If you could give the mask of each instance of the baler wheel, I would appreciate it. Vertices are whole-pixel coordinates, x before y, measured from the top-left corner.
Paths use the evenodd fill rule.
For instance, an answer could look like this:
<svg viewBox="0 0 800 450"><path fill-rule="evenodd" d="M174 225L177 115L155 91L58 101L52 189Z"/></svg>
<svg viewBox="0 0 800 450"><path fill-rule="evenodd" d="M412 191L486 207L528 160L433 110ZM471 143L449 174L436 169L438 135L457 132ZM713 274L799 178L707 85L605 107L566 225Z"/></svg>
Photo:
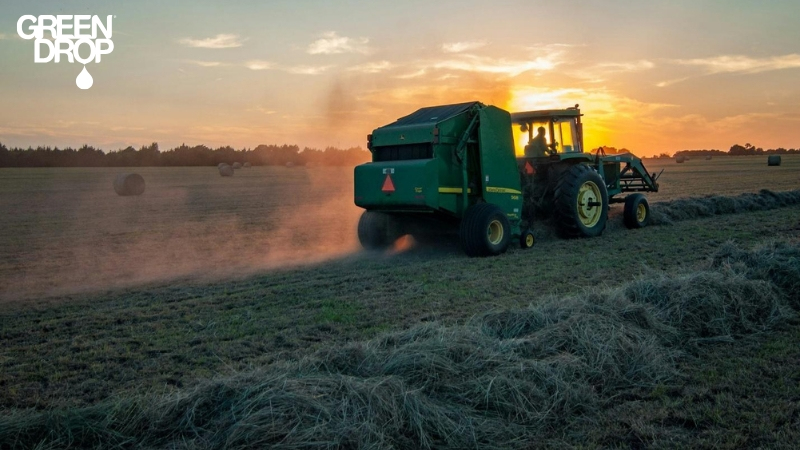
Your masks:
<svg viewBox="0 0 800 450"><path fill-rule="evenodd" d="M629 194L625 199L623 219L626 227L630 229L646 227L650 220L650 211L648 202L645 196L639 193Z"/></svg>
<svg viewBox="0 0 800 450"><path fill-rule="evenodd" d="M593 168L585 164L576 164L561 174L557 182L554 194L554 213L556 230L560 236L565 238L588 237L593 237L601 235L606 226L608 210L608 195L604 181Z"/></svg>
<svg viewBox="0 0 800 450"><path fill-rule="evenodd" d="M532 231L527 229L522 232L520 239L520 245L522 249L527 249L532 248L535 244L535 237Z"/></svg>
<svg viewBox="0 0 800 450"><path fill-rule="evenodd" d="M381 250L387 248L395 240L391 234L391 228L392 217L384 213L372 211L364 211L359 219L358 228L358 237L361 244L365 249L372 250Z"/></svg>
<svg viewBox="0 0 800 450"><path fill-rule="evenodd" d="M468 256L492 256L500 254L507 250L511 236L510 224L506 216L498 206L487 203L478 203L468 208L461 223L459 235L462 247Z"/></svg>

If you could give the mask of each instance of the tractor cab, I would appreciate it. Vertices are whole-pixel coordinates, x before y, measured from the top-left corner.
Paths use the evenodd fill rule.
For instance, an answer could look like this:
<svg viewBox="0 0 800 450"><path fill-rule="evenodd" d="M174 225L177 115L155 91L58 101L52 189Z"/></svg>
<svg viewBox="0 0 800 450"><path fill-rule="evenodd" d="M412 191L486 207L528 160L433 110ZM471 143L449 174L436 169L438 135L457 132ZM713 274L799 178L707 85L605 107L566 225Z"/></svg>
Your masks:
<svg viewBox="0 0 800 450"><path fill-rule="evenodd" d="M583 136L579 104L574 107L565 109L520 112L511 114L512 122L515 126L514 132L516 153L517 157L544 157L567 153L583 153Z"/></svg>

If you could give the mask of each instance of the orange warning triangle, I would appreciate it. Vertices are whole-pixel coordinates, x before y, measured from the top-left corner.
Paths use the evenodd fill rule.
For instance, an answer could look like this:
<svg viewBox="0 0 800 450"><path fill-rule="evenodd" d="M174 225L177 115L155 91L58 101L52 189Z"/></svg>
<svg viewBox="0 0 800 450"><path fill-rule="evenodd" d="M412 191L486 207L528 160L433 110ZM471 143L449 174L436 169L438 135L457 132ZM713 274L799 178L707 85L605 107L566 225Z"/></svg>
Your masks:
<svg viewBox="0 0 800 450"><path fill-rule="evenodd" d="M535 174L535 170L533 166L531 165L529 161L526 161L524 168L526 174L530 175Z"/></svg>
<svg viewBox="0 0 800 450"><path fill-rule="evenodd" d="M382 187L382 191L387 193L394 192L395 188L392 180L389 174L387 174Z"/></svg>

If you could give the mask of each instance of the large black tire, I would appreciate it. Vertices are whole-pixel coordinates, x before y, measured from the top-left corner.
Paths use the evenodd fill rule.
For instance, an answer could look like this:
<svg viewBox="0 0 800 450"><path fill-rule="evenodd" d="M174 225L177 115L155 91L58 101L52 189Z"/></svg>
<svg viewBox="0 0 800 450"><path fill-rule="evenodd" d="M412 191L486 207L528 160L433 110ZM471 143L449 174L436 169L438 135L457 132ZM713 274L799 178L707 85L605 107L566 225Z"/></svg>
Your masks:
<svg viewBox="0 0 800 450"><path fill-rule="evenodd" d="M623 219L625 226L630 229L641 228L647 226L650 221L650 211L648 202L645 196L640 193L636 193L626 196L625 201Z"/></svg>
<svg viewBox="0 0 800 450"><path fill-rule="evenodd" d="M498 206L487 203L480 203L471 206L467 209L461 222L459 236L462 247L467 255L471 257L482 256L492 256L500 254L507 250L511 237L511 228L508 219L504 213Z"/></svg>
<svg viewBox="0 0 800 450"><path fill-rule="evenodd" d="M564 238L593 237L601 235L606 226L608 211L608 196L606 186L599 174L591 167L585 164L576 164L559 176L554 193L554 217L557 234Z"/></svg>
<svg viewBox="0 0 800 450"><path fill-rule="evenodd" d="M384 213L372 211L364 211L359 219L358 228L358 237L361 244L366 250L381 250L386 248L391 245L398 236L395 236L392 217Z"/></svg>

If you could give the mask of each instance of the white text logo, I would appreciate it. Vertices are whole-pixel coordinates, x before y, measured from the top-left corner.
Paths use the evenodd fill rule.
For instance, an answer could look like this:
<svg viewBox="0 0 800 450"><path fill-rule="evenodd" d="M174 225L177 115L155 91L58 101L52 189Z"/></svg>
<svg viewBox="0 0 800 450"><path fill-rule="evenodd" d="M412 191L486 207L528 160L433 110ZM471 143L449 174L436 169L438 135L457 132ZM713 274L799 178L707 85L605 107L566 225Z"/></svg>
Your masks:
<svg viewBox="0 0 800 450"><path fill-rule="evenodd" d="M38 16L24 15L17 21L17 30L20 37L29 40L35 38L34 63L61 62L63 58L70 63L77 62L84 65L83 69L76 79L77 86L82 89L89 89L93 83L93 79L86 69L85 65L93 61L97 63L101 62L101 57L111 53L115 47L112 41L112 15L107 16L104 24L99 16L81 15L42 15ZM49 36L45 37L45 31L49 32Z"/></svg>

